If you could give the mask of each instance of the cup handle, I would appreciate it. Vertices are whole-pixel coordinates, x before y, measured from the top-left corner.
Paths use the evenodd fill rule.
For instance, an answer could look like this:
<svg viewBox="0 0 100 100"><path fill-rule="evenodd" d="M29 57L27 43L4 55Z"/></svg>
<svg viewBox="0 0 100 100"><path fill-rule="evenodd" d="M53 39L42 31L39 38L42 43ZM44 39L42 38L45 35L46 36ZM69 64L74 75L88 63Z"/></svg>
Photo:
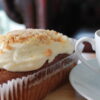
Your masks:
<svg viewBox="0 0 100 100"><path fill-rule="evenodd" d="M96 70L96 68L88 63L84 57L82 55L82 51L83 50L79 49L79 46L84 42L89 42L92 46L93 50L95 50L95 40L91 38L85 37L84 37L80 39L76 42L75 47L75 51L78 57L88 68L92 69L92 70L97 72L99 70Z"/></svg>

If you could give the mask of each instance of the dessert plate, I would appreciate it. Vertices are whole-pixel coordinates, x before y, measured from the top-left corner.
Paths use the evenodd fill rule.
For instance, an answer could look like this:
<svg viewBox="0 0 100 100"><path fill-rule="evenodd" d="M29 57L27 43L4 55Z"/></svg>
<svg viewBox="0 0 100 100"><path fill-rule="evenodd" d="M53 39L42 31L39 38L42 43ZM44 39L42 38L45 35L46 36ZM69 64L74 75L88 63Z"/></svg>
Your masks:
<svg viewBox="0 0 100 100"><path fill-rule="evenodd" d="M73 87L78 93L84 97L89 100L100 100L100 73L96 73L94 72L82 63L73 68L70 74L69 78L71 83ZM96 59L91 59L93 60L86 61L93 65L96 69L100 69L99 65L98 64Z"/></svg>

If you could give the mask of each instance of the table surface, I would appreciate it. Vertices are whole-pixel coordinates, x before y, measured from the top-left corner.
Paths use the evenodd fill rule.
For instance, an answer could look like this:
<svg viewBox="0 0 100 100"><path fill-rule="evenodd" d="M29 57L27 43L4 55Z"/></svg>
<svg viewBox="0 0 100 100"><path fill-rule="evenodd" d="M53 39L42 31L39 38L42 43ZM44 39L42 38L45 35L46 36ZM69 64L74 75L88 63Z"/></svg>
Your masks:
<svg viewBox="0 0 100 100"><path fill-rule="evenodd" d="M61 87L55 91L49 94L48 95L44 100L87 100L84 98L78 93L74 90L69 81L68 83ZM91 53L93 54L89 53L84 53L83 56L88 60L94 58L95 58L95 54ZM80 61L77 63L82 63Z"/></svg>

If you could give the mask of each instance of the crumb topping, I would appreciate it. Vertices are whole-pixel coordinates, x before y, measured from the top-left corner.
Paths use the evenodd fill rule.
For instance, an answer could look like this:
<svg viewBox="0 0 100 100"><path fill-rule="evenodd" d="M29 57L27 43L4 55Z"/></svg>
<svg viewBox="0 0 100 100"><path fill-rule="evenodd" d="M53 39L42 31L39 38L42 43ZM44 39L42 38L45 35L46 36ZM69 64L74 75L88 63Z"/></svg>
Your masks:
<svg viewBox="0 0 100 100"><path fill-rule="evenodd" d="M11 46L11 44L18 43L25 43L31 41L33 42L38 41L39 45L40 43L45 44L49 44L51 40L52 41L59 42L64 42L63 35L55 31L51 30L36 29L25 29L23 30L17 30L10 32L9 32L5 35L1 35L0 38L0 43L2 43L6 46L3 46L7 48L5 49L13 49Z"/></svg>

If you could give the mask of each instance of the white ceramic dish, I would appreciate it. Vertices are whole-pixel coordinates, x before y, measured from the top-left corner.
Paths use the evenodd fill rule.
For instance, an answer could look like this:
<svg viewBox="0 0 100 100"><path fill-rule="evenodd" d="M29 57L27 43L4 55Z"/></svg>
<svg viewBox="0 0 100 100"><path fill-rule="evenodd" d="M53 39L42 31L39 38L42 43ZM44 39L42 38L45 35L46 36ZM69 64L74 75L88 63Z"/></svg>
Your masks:
<svg viewBox="0 0 100 100"><path fill-rule="evenodd" d="M100 73L96 73L94 72L82 63L73 68L70 74L69 78L72 85L76 91L84 97L89 100L100 100ZM91 64L97 69L98 69L100 68L98 64L96 59L91 60L87 61L87 62Z"/></svg>

